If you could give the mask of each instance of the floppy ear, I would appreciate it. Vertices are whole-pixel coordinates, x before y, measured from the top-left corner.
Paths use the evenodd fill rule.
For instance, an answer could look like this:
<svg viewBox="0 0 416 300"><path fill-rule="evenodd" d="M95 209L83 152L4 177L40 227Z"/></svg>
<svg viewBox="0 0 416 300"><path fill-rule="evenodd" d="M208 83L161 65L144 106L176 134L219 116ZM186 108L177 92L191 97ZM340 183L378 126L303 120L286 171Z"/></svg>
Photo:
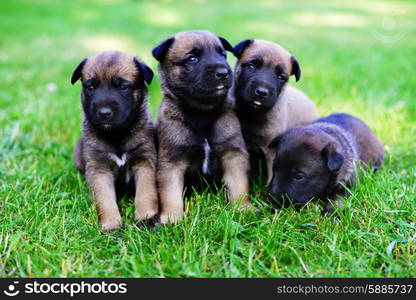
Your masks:
<svg viewBox="0 0 416 300"><path fill-rule="evenodd" d="M233 52L233 48L231 44L225 39L221 37L219 37L219 41L220 40L222 45L226 51Z"/></svg>
<svg viewBox="0 0 416 300"><path fill-rule="evenodd" d="M159 45L152 50L152 54L154 58L160 62L163 62L164 59L167 53L167 52L173 43L174 41L174 37L170 37L164 41Z"/></svg>
<svg viewBox="0 0 416 300"><path fill-rule="evenodd" d="M136 66L139 71L143 76L145 82L149 85L151 84L154 74L152 70L145 64L140 61L139 60L137 57L134 57L134 61Z"/></svg>
<svg viewBox="0 0 416 300"><path fill-rule="evenodd" d="M80 79L82 74L82 70L87 60L87 58L86 58L84 59L83 59L73 72L71 79L71 83L72 85Z"/></svg>
<svg viewBox="0 0 416 300"><path fill-rule="evenodd" d="M279 136L275 137L269 145L268 147L272 149L277 147L281 139L281 138L280 134Z"/></svg>
<svg viewBox="0 0 416 300"><path fill-rule="evenodd" d="M333 173L335 173L339 171L344 162L344 156L336 150L336 146L331 143L330 142L322 151L323 155L326 161L328 169Z"/></svg>
<svg viewBox="0 0 416 300"><path fill-rule="evenodd" d="M250 44L254 42L254 40L252 39L248 39L244 40L235 46L234 45L233 51L232 51L236 58L237 57L239 59L244 51Z"/></svg>
<svg viewBox="0 0 416 300"><path fill-rule="evenodd" d="M291 75L295 75L296 81L300 81L299 80L301 76L301 71L300 66L298 62L294 56L291 56L292 70Z"/></svg>

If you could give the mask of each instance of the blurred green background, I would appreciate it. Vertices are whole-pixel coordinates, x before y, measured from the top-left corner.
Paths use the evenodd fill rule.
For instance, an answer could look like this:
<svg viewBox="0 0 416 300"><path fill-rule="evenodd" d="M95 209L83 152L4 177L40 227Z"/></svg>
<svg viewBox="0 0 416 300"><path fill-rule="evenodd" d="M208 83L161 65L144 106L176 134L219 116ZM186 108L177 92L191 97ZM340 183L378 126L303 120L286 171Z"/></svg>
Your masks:
<svg viewBox="0 0 416 300"><path fill-rule="evenodd" d="M415 276L415 241L416 113L416 3L412 1L318 1L274 1L270 0L210 1L134 1L130 0L62 1L45 0L29 1L0 1L0 276L294 276ZM385 144L386 164L380 174L365 176L346 203L346 213L337 224L319 217L319 206L311 205L300 212L290 210L271 213L266 208L262 217L246 216L230 210L221 194L196 194L187 201L187 218L182 224L150 233L134 226L132 200L126 199L121 202L126 227L124 232L104 236L99 233L94 207L90 204L85 184L72 165L72 148L79 136L82 114L79 97L80 85L71 86L70 77L73 70L83 58L108 49L122 50L141 57L156 72L156 62L151 55L151 49L170 34L187 29L208 29L225 38L234 45L246 38L268 39L280 44L297 57L302 69L301 82L292 83L307 93L316 102L320 116L333 112L349 112L364 119ZM161 97L157 76L150 87L149 104L155 118ZM253 201L263 208L262 187L254 186ZM229 62L234 65L235 59L229 53Z"/></svg>

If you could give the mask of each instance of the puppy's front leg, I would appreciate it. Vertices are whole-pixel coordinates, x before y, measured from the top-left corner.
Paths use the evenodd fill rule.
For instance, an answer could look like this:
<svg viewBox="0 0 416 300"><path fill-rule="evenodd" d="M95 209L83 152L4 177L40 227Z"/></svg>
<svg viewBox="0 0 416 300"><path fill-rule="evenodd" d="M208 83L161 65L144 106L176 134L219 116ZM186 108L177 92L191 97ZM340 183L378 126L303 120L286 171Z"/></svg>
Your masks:
<svg viewBox="0 0 416 300"><path fill-rule="evenodd" d="M86 178L92 197L96 203L101 227L105 231L110 231L118 229L122 223L121 217L116 201L116 196L114 182L114 178L113 174L109 171L99 171L95 170L87 169L86 174Z"/></svg>
<svg viewBox="0 0 416 300"><path fill-rule="evenodd" d="M83 138L79 139L75 147L73 152L74 158L75 166L81 174L85 174L85 161L83 155Z"/></svg>
<svg viewBox="0 0 416 300"><path fill-rule="evenodd" d="M344 185L340 184L338 184L336 188L337 188L337 194L335 195L331 198L327 199L324 209L322 212L323 217L324 216L332 213L337 207L342 209L344 206L343 199L349 195L349 191L346 189ZM347 186L351 186L350 184Z"/></svg>
<svg viewBox="0 0 416 300"><path fill-rule="evenodd" d="M273 162L275 157L275 153L273 151L265 150L264 153L265 160L267 172L267 180L266 185L267 187L270 183L272 179L273 175Z"/></svg>
<svg viewBox="0 0 416 300"><path fill-rule="evenodd" d="M221 159L223 171L223 181L227 189L229 201L233 203L240 201L240 208L253 208L248 198L249 190L249 182L248 178L249 166L249 160L246 154L236 151L229 151L222 156Z"/></svg>
<svg viewBox="0 0 416 300"><path fill-rule="evenodd" d="M183 162L176 163L166 162L159 162L157 174L159 191L160 195L161 209L160 222L163 224L179 222L183 217L184 212L183 201L184 177L187 165Z"/></svg>
<svg viewBox="0 0 416 300"><path fill-rule="evenodd" d="M142 161L135 165L133 169L135 184L135 220L140 221L147 220L153 218L158 212L158 199L156 187L156 172L155 168L150 161Z"/></svg>
<svg viewBox="0 0 416 300"><path fill-rule="evenodd" d="M343 208L344 206L344 205L340 198L338 198L334 200L329 200L326 204L324 209L322 212L322 216L324 216L332 213L338 207Z"/></svg>

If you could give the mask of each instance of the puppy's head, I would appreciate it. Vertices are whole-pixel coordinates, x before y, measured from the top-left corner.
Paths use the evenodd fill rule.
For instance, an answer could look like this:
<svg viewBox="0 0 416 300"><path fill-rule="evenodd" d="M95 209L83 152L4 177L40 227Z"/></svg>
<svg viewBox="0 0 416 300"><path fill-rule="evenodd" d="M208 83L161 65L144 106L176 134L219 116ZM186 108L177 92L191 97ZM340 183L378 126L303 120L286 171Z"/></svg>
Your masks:
<svg viewBox="0 0 416 300"><path fill-rule="evenodd" d="M278 45L269 41L248 39L241 42L233 48L233 53L238 59L235 72L235 83L236 81L235 94L236 98L239 103L255 111L264 111L273 107L276 103L279 95L291 75L295 75L297 81L300 79L301 71L298 63L294 56L290 55L285 49Z"/></svg>
<svg viewBox="0 0 416 300"><path fill-rule="evenodd" d="M336 183L336 179L344 162L344 157L339 145L334 138L322 131L305 127L299 127L290 130L274 140L270 145L276 152L276 157L273 167L273 176L267 190L268 198L271 202L278 206L286 206L291 202L297 205L303 205L314 198L319 199L326 196L328 192L334 190Z"/></svg>
<svg viewBox="0 0 416 300"><path fill-rule="evenodd" d="M190 107L201 110L211 110L225 100L228 90L232 84L232 72L226 58L226 51L232 51L232 47L226 40L207 31L187 31L178 33L167 39L154 49L152 53L155 58L160 62L159 69L163 87L188 104Z"/></svg>
<svg viewBox="0 0 416 300"><path fill-rule="evenodd" d="M97 130L108 131L117 131L122 130L130 126L139 112L141 106L147 91L145 83L150 84L153 77L153 71L137 58L118 51L107 51L83 60L73 72L71 80L72 85L81 78L82 84L82 91L81 95L83 110L87 119Z"/></svg>

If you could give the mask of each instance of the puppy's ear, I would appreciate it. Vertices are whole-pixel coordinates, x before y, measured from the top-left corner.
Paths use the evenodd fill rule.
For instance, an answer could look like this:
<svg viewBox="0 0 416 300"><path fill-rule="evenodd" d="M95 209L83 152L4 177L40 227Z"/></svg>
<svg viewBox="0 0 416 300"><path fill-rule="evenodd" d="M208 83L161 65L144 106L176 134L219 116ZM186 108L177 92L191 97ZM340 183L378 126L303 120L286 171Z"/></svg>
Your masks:
<svg viewBox="0 0 416 300"><path fill-rule="evenodd" d="M330 143L322 150L322 152L328 168L332 173L337 173L340 169L342 166L344 162L344 156L336 150L336 146L334 144Z"/></svg>
<svg viewBox="0 0 416 300"><path fill-rule="evenodd" d="M222 45L226 51L233 52L233 48L231 44L225 39L221 37L219 37L219 41L220 40Z"/></svg>
<svg viewBox="0 0 416 300"><path fill-rule="evenodd" d="M173 43L175 39L174 37L170 37L164 41L159 45L152 50L152 54L154 58L160 62L163 62L164 59L167 53L167 52Z"/></svg>
<svg viewBox="0 0 416 300"><path fill-rule="evenodd" d="M145 82L149 85L151 84L154 74L153 72L147 65L140 61L139 60L137 57L134 57L134 61L137 68L142 75Z"/></svg>
<svg viewBox="0 0 416 300"><path fill-rule="evenodd" d="M300 66L298 62L294 56L291 56L291 58L292 70L291 75L295 75L296 81L300 81L299 80L301 76L301 71Z"/></svg>
<svg viewBox="0 0 416 300"><path fill-rule="evenodd" d="M82 70L87 60L87 58L83 59L73 72L71 79L71 83L72 85L74 84L81 78L82 74Z"/></svg>
<svg viewBox="0 0 416 300"><path fill-rule="evenodd" d="M244 51L250 44L254 42L254 40L252 39L248 39L244 40L235 46L234 47L232 53L233 51L234 56L238 58L239 59Z"/></svg>
<svg viewBox="0 0 416 300"><path fill-rule="evenodd" d="M279 145L281 138L280 134L279 136L275 137L269 145L268 147L272 149L275 148L277 148L278 144Z"/></svg>

